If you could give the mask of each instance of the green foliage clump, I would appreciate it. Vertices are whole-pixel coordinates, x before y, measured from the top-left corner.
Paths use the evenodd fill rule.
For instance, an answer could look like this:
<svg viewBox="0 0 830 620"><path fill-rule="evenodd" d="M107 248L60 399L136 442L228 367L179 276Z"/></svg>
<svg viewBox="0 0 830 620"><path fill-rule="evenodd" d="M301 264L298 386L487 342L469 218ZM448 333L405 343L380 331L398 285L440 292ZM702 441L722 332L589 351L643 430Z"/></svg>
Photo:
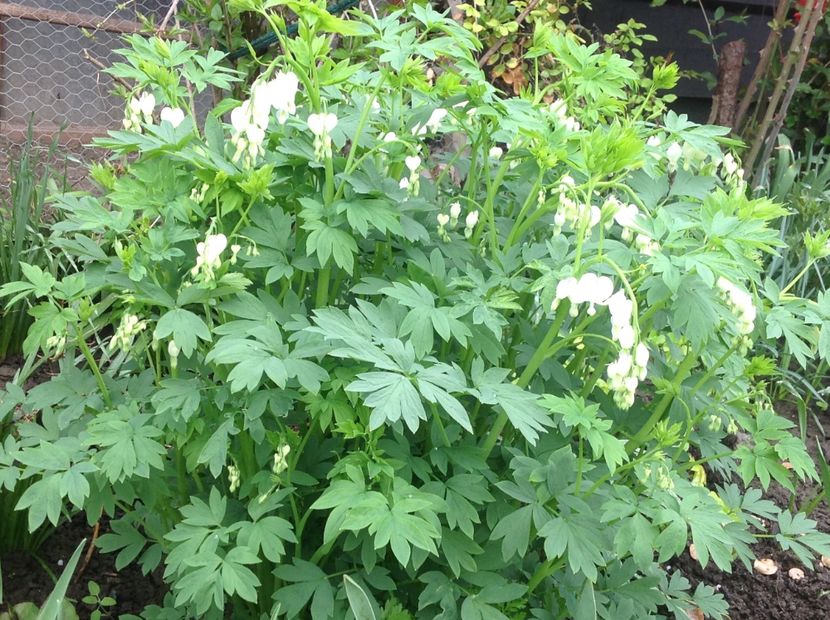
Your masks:
<svg viewBox="0 0 830 620"><path fill-rule="evenodd" d="M189 98L210 84L234 80L214 53L202 58L175 42L133 40L115 71L138 82L124 129L99 143L124 159L124 172L99 168L102 195L72 194L57 200L65 218L52 233L79 268L61 279L34 268L0 294L32 305L29 353L60 358L61 372L43 387L3 392L3 418L26 416L0 450L0 477L9 486L30 482L18 504L33 528L78 509L92 522L108 514L113 529L97 542L121 567L136 562L146 573L161 566L170 590L163 607L147 607L145 618L617 618L682 617L693 607L719 619L728 613L723 596L664 567L694 542L702 565L751 564L754 535L769 532L808 565L814 553L830 554L830 540L799 510L781 509L737 481L788 484L818 476L802 444L767 406L763 362L747 355L754 342L778 342L800 362L826 355L830 313L824 304L796 297L764 276L763 262L781 243L771 224L785 212L767 198L749 199L722 128L701 126L671 112L653 116L658 79L645 88L631 61L552 30L540 30L529 53L559 57L555 102L541 86L512 99L501 98L475 62L480 43L465 28L424 6L375 19L357 12L348 21L327 14L321 3L290 2L300 25L292 38L270 8L283 2L246 0L275 30L284 48L240 100L225 99L199 124ZM724 442L740 429L753 440L733 451ZM707 484L704 466L718 471L723 484ZM432 83L424 73L427 63L439 68Z"/></svg>

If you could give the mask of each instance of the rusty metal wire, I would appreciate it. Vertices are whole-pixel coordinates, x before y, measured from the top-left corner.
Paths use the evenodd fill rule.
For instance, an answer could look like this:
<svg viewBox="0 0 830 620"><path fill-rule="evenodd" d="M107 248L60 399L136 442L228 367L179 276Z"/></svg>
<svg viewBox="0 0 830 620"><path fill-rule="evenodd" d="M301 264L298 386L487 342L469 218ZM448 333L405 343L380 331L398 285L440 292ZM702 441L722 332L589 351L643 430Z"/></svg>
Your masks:
<svg viewBox="0 0 830 620"><path fill-rule="evenodd" d="M101 72L101 67L108 66L117 59L114 50L122 46L120 39L123 33L140 29L140 16L150 17L158 23L169 7L169 0L16 0L8 2L0 0L0 124L0 130L12 141L33 115L35 126L45 131L62 125L84 137L118 126L123 116L123 101L111 94L115 84L111 77Z"/></svg>

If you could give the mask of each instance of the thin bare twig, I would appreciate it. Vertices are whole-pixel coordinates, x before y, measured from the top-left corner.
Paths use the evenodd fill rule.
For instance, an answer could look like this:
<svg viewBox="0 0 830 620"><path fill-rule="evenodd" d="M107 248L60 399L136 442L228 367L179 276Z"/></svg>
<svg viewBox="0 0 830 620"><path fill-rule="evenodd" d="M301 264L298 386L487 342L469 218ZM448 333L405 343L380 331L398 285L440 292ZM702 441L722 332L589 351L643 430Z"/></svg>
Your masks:
<svg viewBox="0 0 830 620"><path fill-rule="evenodd" d="M108 68L103 62L92 56L87 49L83 49L83 54L84 58L94 66L100 70L104 71ZM129 90L132 90L132 86L126 81L118 76L114 76L110 75L111 78Z"/></svg>
<svg viewBox="0 0 830 620"><path fill-rule="evenodd" d="M74 578L76 582L79 581L91 560L95 547L95 543L99 535L100 529L100 521L97 521L94 526L91 541L84 558L83 562L79 568Z"/></svg>
<svg viewBox="0 0 830 620"><path fill-rule="evenodd" d="M748 111L760 84L769 67L773 55L773 51L781 38L784 25L792 0L779 0L766 43L760 52L758 63L741 101L734 121L733 128L735 132L741 133L742 127Z"/></svg>
<svg viewBox="0 0 830 620"><path fill-rule="evenodd" d="M764 150L758 164L755 168L753 179L753 184L757 181L764 162L770 155L783 125L790 104L794 95L807 61L814 36L819 23L823 17L822 7L818 6L823 0L815 0L812 14L809 15L808 22L801 44L801 48L797 64L789 81L786 93L776 116L774 124L766 139Z"/></svg>
<svg viewBox="0 0 830 620"><path fill-rule="evenodd" d="M769 129L774 119L783 95L785 87L790 79L797 60L802 54L806 54L810 51L803 49L802 45L807 27L812 21L814 7L813 3L807 3L806 13L796 28L784 65L775 83L775 87L770 98L763 118L755 133L748 155L744 160L746 178L749 179L755 168L756 161L764 144Z"/></svg>
<svg viewBox="0 0 830 620"><path fill-rule="evenodd" d="M714 60L717 62L719 57L717 49L714 43L715 39L714 34L712 30L710 21L708 17L704 6L702 0L698 0L698 3L701 10L706 27L708 32L710 45L711 45Z"/></svg>
<svg viewBox="0 0 830 620"><path fill-rule="evenodd" d="M376 10L375 6L372 0L367 0L367 3L372 15L374 19L378 20L378 14Z"/></svg>
<svg viewBox="0 0 830 620"><path fill-rule="evenodd" d="M166 29L168 23L172 16L176 13L178 6L179 0L172 0L171 4L165 16L157 29L158 34L162 32Z"/></svg>
<svg viewBox="0 0 830 620"><path fill-rule="evenodd" d="M507 40L507 36L503 36L494 44L489 48L481 58L478 63L479 67L484 67L486 63L492 55L496 53L503 44ZM528 4L524 11L519 14L515 20L517 25L521 25L527 17L536 7L539 3L540 0L532 0Z"/></svg>

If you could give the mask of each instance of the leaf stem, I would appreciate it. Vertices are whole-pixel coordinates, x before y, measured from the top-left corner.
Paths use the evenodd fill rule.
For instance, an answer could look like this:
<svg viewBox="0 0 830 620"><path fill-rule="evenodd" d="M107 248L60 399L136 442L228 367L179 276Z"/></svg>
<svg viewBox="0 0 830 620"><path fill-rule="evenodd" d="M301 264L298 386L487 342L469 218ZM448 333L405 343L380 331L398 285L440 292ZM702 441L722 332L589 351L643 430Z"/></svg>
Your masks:
<svg viewBox="0 0 830 620"><path fill-rule="evenodd" d="M99 368L85 340L81 329L76 324L77 341L83 355L95 376L98 385L103 399L107 407L112 407L112 403L110 394Z"/></svg>
<svg viewBox="0 0 830 620"><path fill-rule="evenodd" d="M689 373L691 369L698 360L698 355L694 350L690 350L679 366L671 385L672 389L665 393L649 418L646 422L627 444L626 448L629 455L645 441L652 429L659 421L666 410L673 400L676 392Z"/></svg>
<svg viewBox="0 0 830 620"><path fill-rule="evenodd" d="M535 373L548 356L548 350L554 340L558 335L560 330L568 315L570 304L569 300L563 300L558 307L556 315L546 335L535 351L522 374L516 381L517 386L526 388ZM485 459L489 456L508 420L506 412L500 412L482 445Z"/></svg>
<svg viewBox="0 0 830 620"><path fill-rule="evenodd" d="M527 595L531 594L536 587L545 579L561 568L565 562L565 558L550 559L539 566L528 582L527 587L528 588Z"/></svg>

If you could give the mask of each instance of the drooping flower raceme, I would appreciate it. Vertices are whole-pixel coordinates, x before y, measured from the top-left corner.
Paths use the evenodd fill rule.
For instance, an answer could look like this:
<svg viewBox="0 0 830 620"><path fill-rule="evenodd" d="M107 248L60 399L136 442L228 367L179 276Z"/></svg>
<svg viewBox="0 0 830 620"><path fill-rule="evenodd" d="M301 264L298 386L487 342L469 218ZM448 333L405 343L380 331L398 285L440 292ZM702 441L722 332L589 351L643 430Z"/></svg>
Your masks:
<svg viewBox="0 0 830 620"><path fill-rule="evenodd" d="M566 225L576 230L584 226L588 232L601 221L601 210L594 205L583 204L571 198L570 194L575 186L575 180L566 174L560 181L558 208L554 215L554 234L559 234Z"/></svg>
<svg viewBox="0 0 830 620"><path fill-rule="evenodd" d="M141 133L141 123L151 124L153 120L153 114L156 103L153 93L143 92L138 95L133 97L129 100L123 125L125 129Z"/></svg>
<svg viewBox="0 0 830 620"><path fill-rule="evenodd" d="M743 336L747 336L752 333L757 312L751 297L747 292L741 289L724 277L720 277L717 282L717 286L730 309L737 316L737 328L739 333Z"/></svg>
<svg viewBox="0 0 830 620"><path fill-rule="evenodd" d="M637 336L633 324L634 305L623 290L613 291L614 286L611 278L588 272L577 278L571 276L562 280L557 284L552 310L556 309L561 301L566 299L571 302L570 313L574 317L579 314L579 304L588 303L588 315L596 314L596 306L607 306L610 314L612 339L620 345L620 351L617 359L608 365L606 370L609 380L608 385L613 392L615 401L619 407L625 409L630 408L634 401L636 388L646 375L646 369L650 356L648 348L641 342L637 343Z"/></svg>
<svg viewBox="0 0 830 620"><path fill-rule="evenodd" d="M574 132L578 131L582 128L580 124L574 117L568 116L568 110L566 102L563 100L557 100L549 105L549 110L555 118L557 123L569 131Z"/></svg>
<svg viewBox="0 0 830 620"><path fill-rule="evenodd" d="M236 148L232 160L237 161L243 157L246 165L251 165L260 154L265 136L265 128L256 122L251 101L247 100L231 112L230 119L233 130L231 141ZM260 121L264 120L260 117Z"/></svg>
<svg viewBox="0 0 830 620"><path fill-rule="evenodd" d="M337 116L332 113L322 113L318 114L310 114L307 121L309 129L314 136L314 143L315 155L319 161L332 156L332 143L330 134L336 126L338 121Z"/></svg>
<svg viewBox="0 0 830 620"><path fill-rule="evenodd" d="M206 282L212 282L215 278L215 271L221 267L221 255L227 247L228 241L226 236L222 233L213 235L207 235L204 241L198 243L196 247L197 251L196 263L191 270L191 275Z"/></svg>
<svg viewBox="0 0 830 620"><path fill-rule="evenodd" d="M289 72L280 72L270 81L259 81L252 86L250 98L245 101L231 112L231 122L233 129L231 141L235 148L233 162L243 158L246 165L250 165L261 153L272 109L277 110L277 119L280 124L284 124L289 116L296 112L295 99L299 83L297 76Z"/></svg>
<svg viewBox="0 0 830 620"><path fill-rule="evenodd" d="M636 333L633 326L633 313L634 305L621 288L608 301L608 306L611 317L612 331L612 337L619 345L621 349L618 358L607 367L607 374L610 388L614 393L615 403L622 409L629 409L634 402L636 391L640 381L646 378L646 370L650 355L648 348L643 342L636 342Z"/></svg>
<svg viewBox="0 0 830 620"><path fill-rule="evenodd" d="M146 321L142 320L136 315L125 313L121 318L120 323L110 341L108 348L111 351L118 349L124 351L129 351L132 346L135 336L146 328Z"/></svg>
<svg viewBox="0 0 830 620"><path fill-rule="evenodd" d="M744 179L744 171L739 162L731 153L727 153L723 158L719 164L721 174L725 182L729 184L743 192L746 188L746 182Z"/></svg>
<svg viewBox="0 0 830 620"><path fill-rule="evenodd" d="M420 187L420 175L419 171L422 161L420 157L416 155L411 156L407 156L404 161L405 165L409 172L409 176L401 179L399 183L400 188L408 190L409 193L413 195L417 195Z"/></svg>
<svg viewBox="0 0 830 620"><path fill-rule="evenodd" d="M615 196L610 196L604 203L602 211L610 215L605 225L608 230L616 222L622 229L621 237L623 241L631 241L633 236L635 249L646 256L652 256L660 250L660 244L643 231L638 220L640 212L637 206L633 204L622 204Z"/></svg>

